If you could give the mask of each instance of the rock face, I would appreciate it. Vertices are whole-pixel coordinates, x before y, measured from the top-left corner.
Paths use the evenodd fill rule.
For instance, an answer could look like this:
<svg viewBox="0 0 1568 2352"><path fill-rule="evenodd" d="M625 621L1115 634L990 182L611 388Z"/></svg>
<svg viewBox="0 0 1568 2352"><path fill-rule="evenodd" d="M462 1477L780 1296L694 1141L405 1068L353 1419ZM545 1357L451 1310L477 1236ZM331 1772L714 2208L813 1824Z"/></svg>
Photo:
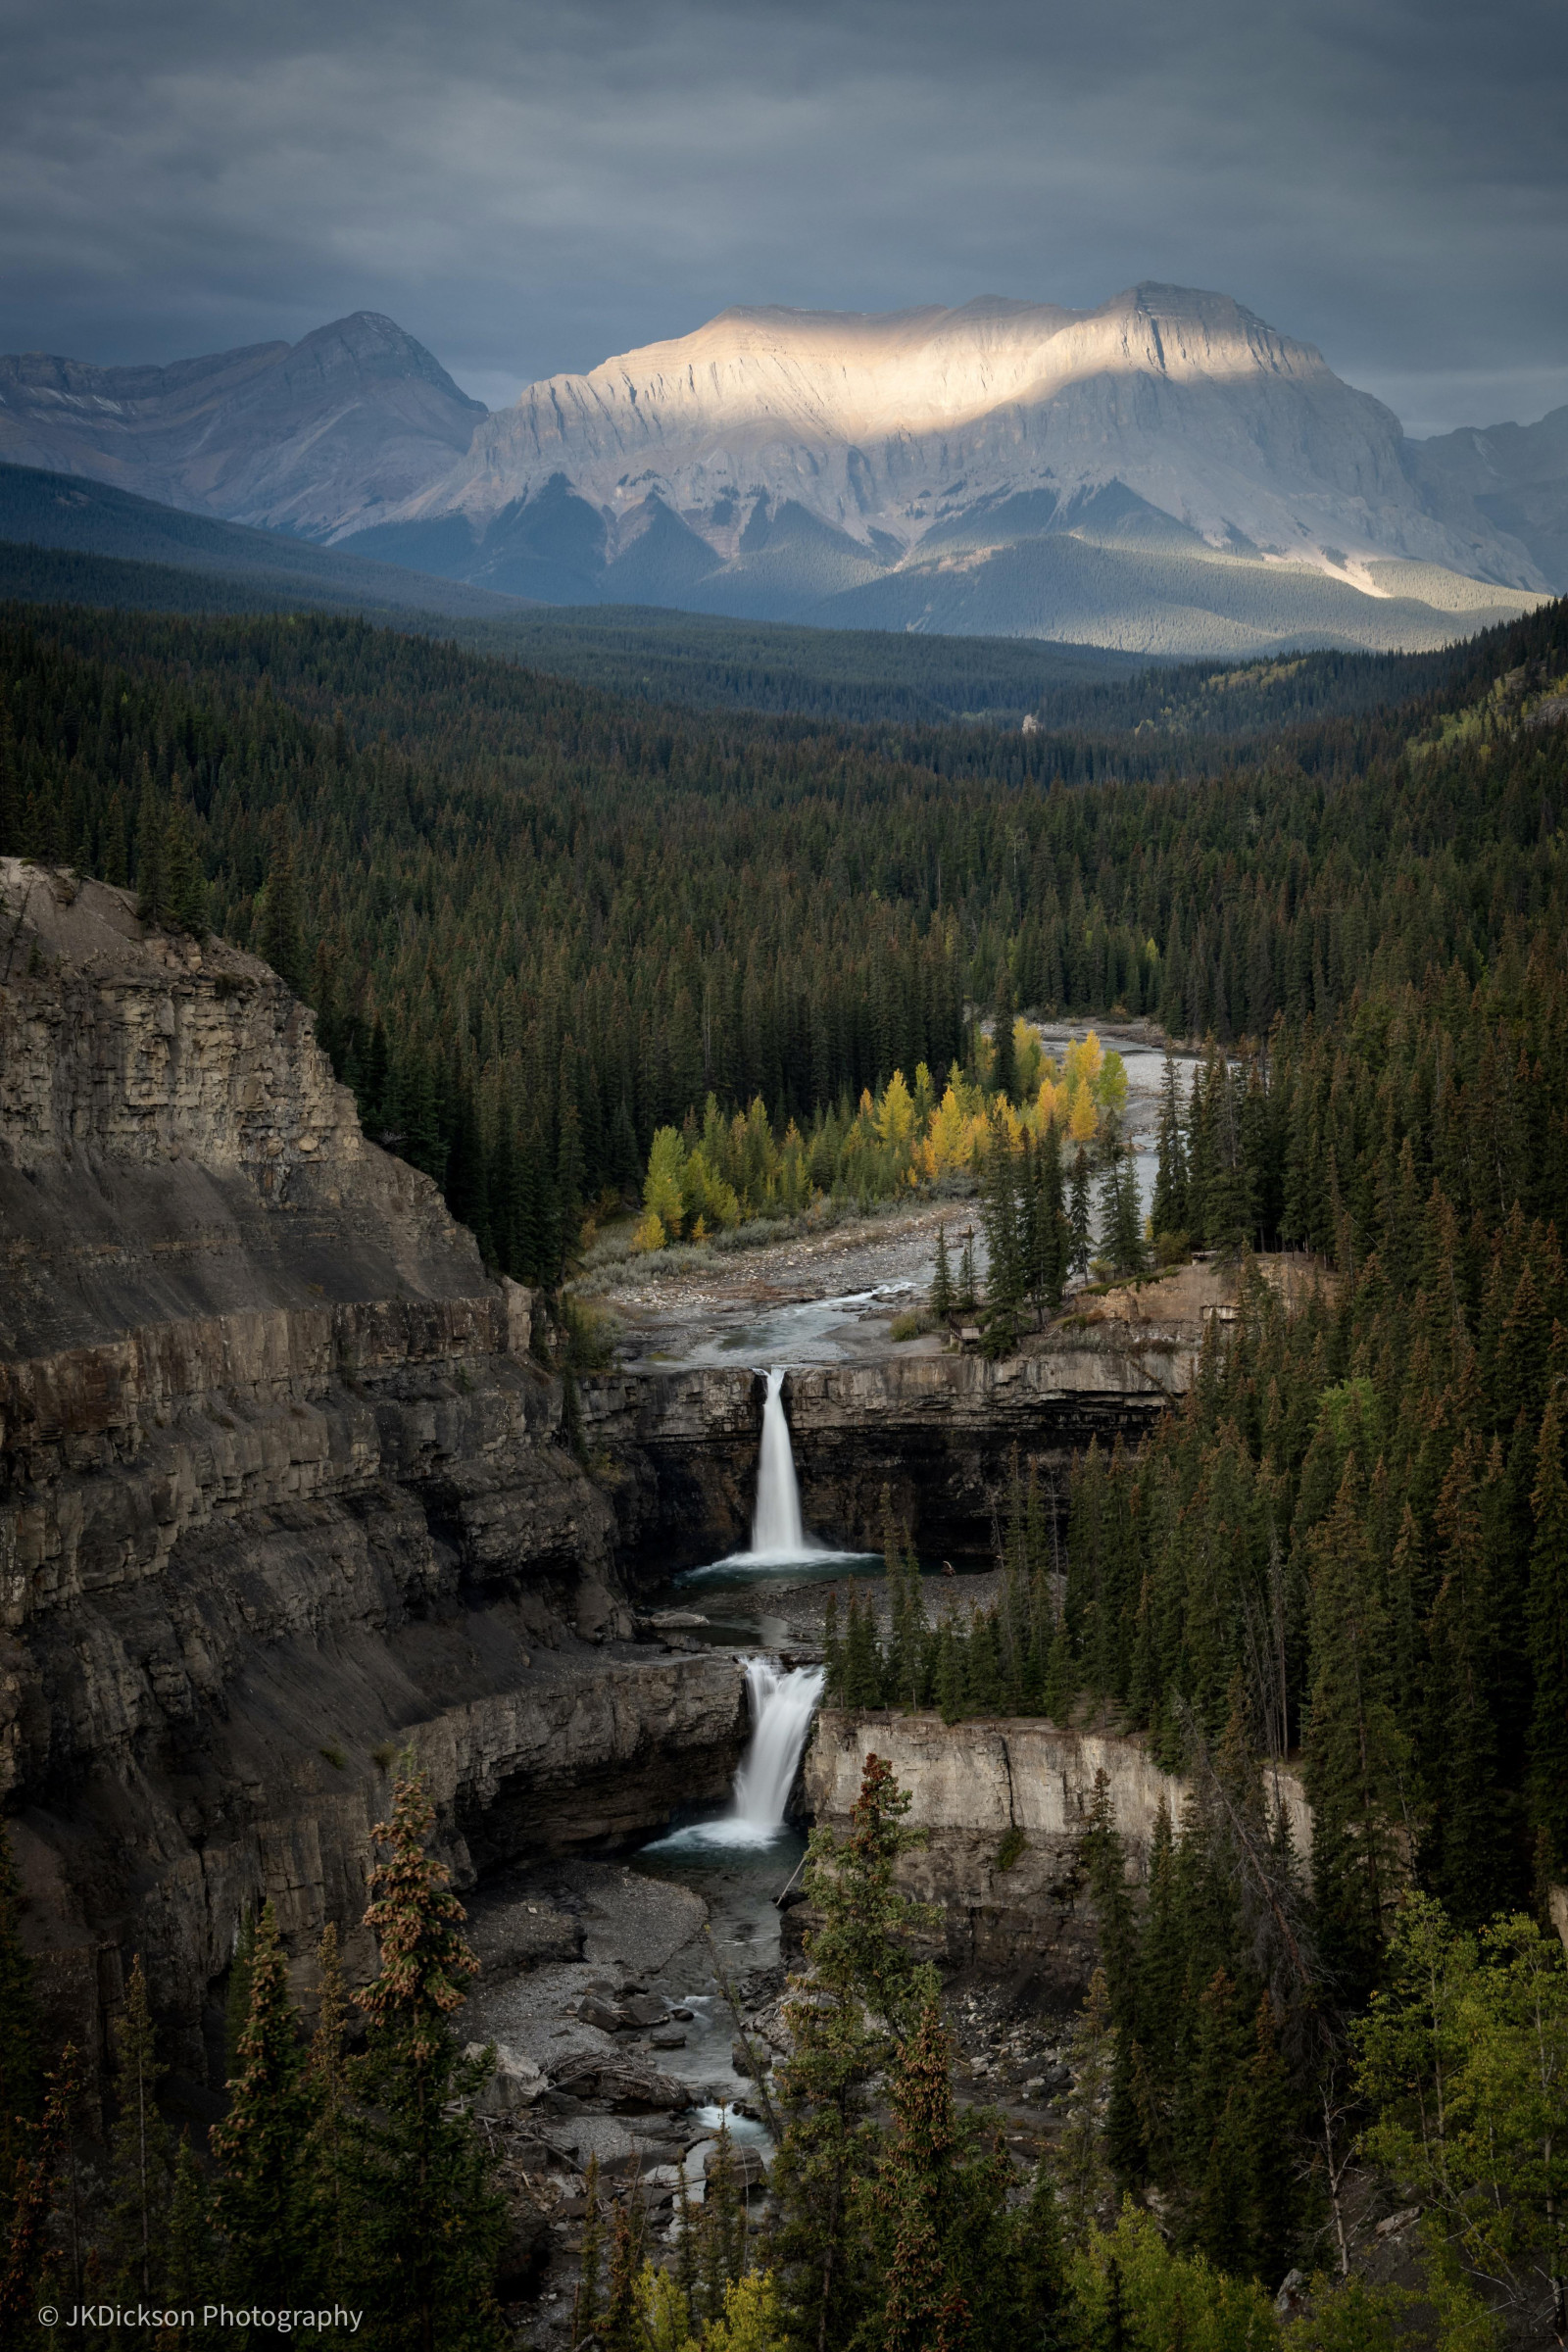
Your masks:
<svg viewBox="0 0 1568 2352"><path fill-rule="evenodd" d="M977 1355L923 1355L791 1371L782 1388L807 1525L822 1540L880 1550L884 1488L926 1552L989 1553L1015 1448L1055 1486L1063 1506L1071 1455L1092 1440L1136 1439L1189 1383L1198 1342L1193 1330L1122 1323L1047 1340L1039 1351L992 1364ZM751 1523L765 1381L755 1371L706 1369L658 1375L603 1375L583 1383L580 1403L594 1443L612 1461L617 1478L606 1480L620 1525L622 1567L633 1581L718 1556L744 1543Z"/></svg>
<svg viewBox="0 0 1568 2352"><path fill-rule="evenodd" d="M1336 376L1321 358L1219 293L1144 283L1086 313L996 298L879 316L734 308L687 336L611 359L586 375L551 377L482 422L465 456L354 546L361 552L553 602L639 602L828 625L1039 634L1155 651L1219 653L1298 641L1429 644L1521 609L1546 590L1546 574L1512 524L1472 502L1431 497L1394 415Z"/></svg>
<svg viewBox="0 0 1568 2352"><path fill-rule="evenodd" d="M328 1916L347 1932L350 1969L373 1965L359 1929L372 1824L386 1814L391 1758L408 1743L426 1765L460 1884L491 1860L615 1839L726 1788L742 1731L742 1672L731 1658L639 1652L614 1569L612 1510L560 1443L561 1390L530 1358L530 1294L491 1282L430 1181L368 1144L313 1035L312 1016L263 964L224 946L143 933L123 894L3 859L0 890L0 1771L49 2001L91 2047L133 1950L141 1950L188 2086L208 2078L214 2005L242 1912L270 1896L308 1990L311 1947Z"/></svg>
<svg viewBox="0 0 1568 2352"><path fill-rule="evenodd" d="M873 1752L888 1762L912 1799L907 1825L926 1831L928 1842L900 1863L900 1883L911 1896L945 1906L946 1956L954 1966L1030 1967L1055 2000L1076 2001L1099 1955L1094 1912L1076 1855L1093 1804L1097 1773L1104 1772L1132 1872L1141 1877L1161 1806L1177 1821L1189 1785L1159 1769L1139 1740L1117 1735L1069 1732L1038 1719L968 1721L948 1727L938 1717L859 1716L829 1709L820 1713L805 1764L806 1796L816 1818L843 1832L858 1791L864 1757ZM1277 1788L1299 1853L1310 1850L1311 1820L1298 1781L1282 1770Z"/></svg>

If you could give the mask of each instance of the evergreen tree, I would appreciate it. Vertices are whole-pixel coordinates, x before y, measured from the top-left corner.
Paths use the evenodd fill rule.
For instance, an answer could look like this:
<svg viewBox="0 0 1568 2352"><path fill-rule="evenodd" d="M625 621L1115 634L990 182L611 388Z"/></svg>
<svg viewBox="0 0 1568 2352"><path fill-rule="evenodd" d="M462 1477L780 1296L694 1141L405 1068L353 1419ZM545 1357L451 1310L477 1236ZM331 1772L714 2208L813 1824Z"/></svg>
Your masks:
<svg viewBox="0 0 1568 2352"><path fill-rule="evenodd" d="M251 1962L249 2015L239 2042L237 2075L230 2080L228 2112L209 2136L220 2170L216 2197L217 2215L228 2244L228 2283L236 2294L260 2301L288 2300L302 2278L312 2277L316 2256L316 2220L310 2163L311 2101L275 1913L268 1901L258 1924Z"/></svg>
<svg viewBox="0 0 1568 2352"><path fill-rule="evenodd" d="M1072 2046L1073 2084L1057 2157L1058 2179L1065 2235L1069 2244L1081 2247L1087 2240L1113 2186L1102 2147L1101 2110L1109 2090L1114 2059L1115 2034L1104 1970L1097 1967L1092 1975L1087 2001L1079 2017Z"/></svg>
<svg viewBox="0 0 1568 2352"><path fill-rule="evenodd" d="M1379 1575L1361 1520L1358 1467L1352 1453L1348 1461L1333 1511L1311 1540L1310 1636L1311 1679L1304 1739L1303 1779L1313 1809L1313 1885L1326 1960L1348 1994L1365 1995L1377 1976L1386 1917L1400 1890L1399 1841L1406 1756L1394 1702L1391 1642Z"/></svg>
<svg viewBox="0 0 1568 2352"><path fill-rule="evenodd" d="M1091 1166L1086 1150L1080 1145L1074 1156L1071 1178L1068 1216L1069 1244L1069 1264L1071 1272L1081 1277L1088 1272L1092 1257Z"/></svg>
<svg viewBox="0 0 1568 2352"><path fill-rule="evenodd" d="M172 803L164 838L163 866L168 922L184 930L199 939L206 935L207 889L187 807L177 798Z"/></svg>
<svg viewBox="0 0 1568 2352"><path fill-rule="evenodd" d="M296 993L304 987L305 967L298 887L288 822L284 809L280 806L274 815L270 862L263 896L255 951Z"/></svg>
<svg viewBox="0 0 1568 2352"><path fill-rule="evenodd" d="M131 2295L150 2295L162 2279L172 2171L168 2132L157 2105L157 2086L167 2070L157 2057L155 2031L139 1953L133 1959L124 2006L115 2025L113 2085L115 2118L110 2146L111 2240L114 2273Z"/></svg>
<svg viewBox="0 0 1568 2352"><path fill-rule="evenodd" d="M422 1774L410 1770L395 1782L393 1820L377 1827L374 1837L391 1850L373 1869L365 1923L378 1939L381 1972L358 1998L367 2019L367 2050L351 2067L351 2083L359 2101L351 2161L360 2222L359 2259L375 2352L476 2352L499 2341L493 2283L504 2214L483 2143L459 2106L483 2083L487 2064L461 2058L448 2024L478 1965L461 1931L464 1909L448 1887L448 1871L424 1850L435 1816Z"/></svg>
<svg viewBox="0 0 1568 2352"><path fill-rule="evenodd" d="M1156 1176L1152 1208L1152 1226L1156 1240L1165 1235L1175 1241L1189 1230L1186 1155L1182 1133L1180 1101L1176 1063L1168 1049L1165 1055L1156 1137Z"/></svg>
<svg viewBox="0 0 1568 2352"><path fill-rule="evenodd" d="M872 2336L881 2352L955 2352L971 2338L971 2311L948 2244L958 2200L957 2167L958 2135L954 2115L951 2039L935 2002L925 2005L910 2038L901 2046L891 2088L896 2132L885 2161L878 2195L892 2228L883 2308Z"/></svg>
<svg viewBox="0 0 1568 2352"><path fill-rule="evenodd" d="M211 2196L186 2134L182 2134L175 2157L168 2218L165 2291L168 2303L175 2308L199 2308L211 2300L213 2287L221 2276L221 2262L213 2226ZM181 2352L203 2352L221 2341L220 2329L203 2328L199 2321L194 2328L180 2331Z"/></svg>
<svg viewBox="0 0 1568 2352"><path fill-rule="evenodd" d="M978 1301L977 1280L973 1250L973 1229L966 1231L960 1260L957 1304L960 1312L973 1313Z"/></svg>
<svg viewBox="0 0 1568 2352"><path fill-rule="evenodd" d="M150 767L144 763L136 832L137 919L150 926L163 925L169 918L168 883L165 862L166 825Z"/></svg>
<svg viewBox="0 0 1568 2352"><path fill-rule="evenodd" d="M30 2332L38 2307L39 2283L47 2251L47 2230L55 2182L67 2153L73 2114L80 2091L80 2061L74 2045L66 2046L57 2069L46 2078L40 2119L12 2179L10 2230L0 2271L0 2344L23 2343Z"/></svg>
<svg viewBox="0 0 1568 2352"><path fill-rule="evenodd" d="M955 1297L946 1238L945 1225L939 1225L934 1277L930 1300L932 1312L940 1324L947 1325L955 1310Z"/></svg>
<svg viewBox="0 0 1568 2352"><path fill-rule="evenodd" d="M870 2114L869 2089L935 1992L933 1973L913 1963L904 1939L915 1910L893 1885L897 1858L921 1838L903 1825L909 1801L884 1760L868 1755L846 1840L819 1827L810 1834L805 1890L820 1918L807 1944L808 1970L786 2009L794 2046L777 2073L775 2098L784 2124L772 2180L780 2215L775 2240L792 2344L834 2352L847 2344L876 2302L863 2235L863 2189L875 2171L879 2137Z"/></svg>
<svg viewBox="0 0 1568 2352"><path fill-rule="evenodd" d="M330 2288L348 2276L354 2224L348 2167L352 2129L345 2045L350 2005L343 1982L336 1926L327 1922L318 1948L319 1991L318 2019L306 2071L306 2082L313 2115L310 2164L324 2283Z"/></svg>
<svg viewBox="0 0 1568 2352"><path fill-rule="evenodd" d="M1010 977L1004 963L999 979L993 1021L993 1086L1009 1103L1017 1098L1017 1070L1014 1038L1014 1014Z"/></svg>

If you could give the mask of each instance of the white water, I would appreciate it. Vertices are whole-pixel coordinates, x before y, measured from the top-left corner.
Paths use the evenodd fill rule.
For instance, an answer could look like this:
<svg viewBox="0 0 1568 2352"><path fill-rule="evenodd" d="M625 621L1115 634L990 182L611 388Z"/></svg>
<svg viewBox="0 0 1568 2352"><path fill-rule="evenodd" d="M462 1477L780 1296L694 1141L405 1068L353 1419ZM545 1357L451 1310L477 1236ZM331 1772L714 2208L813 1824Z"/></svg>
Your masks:
<svg viewBox="0 0 1568 2352"><path fill-rule="evenodd" d="M769 1845L784 1828L786 1807L825 1678L821 1667L783 1670L776 1660L756 1655L747 1662L747 1686L753 1724L752 1738L736 1775L731 1812L719 1819L675 1832L649 1850L668 1851L684 1847L753 1847Z"/></svg>
<svg viewBox="0 0 1568 2352"><path fill-rule="evenodd" d="M751 1547L742 1558L795 1560L821 1548L807 1537L802 1514L789 1428L781 1396L785 1370L776 1366L769 1370L762 1422Z"/></svg>

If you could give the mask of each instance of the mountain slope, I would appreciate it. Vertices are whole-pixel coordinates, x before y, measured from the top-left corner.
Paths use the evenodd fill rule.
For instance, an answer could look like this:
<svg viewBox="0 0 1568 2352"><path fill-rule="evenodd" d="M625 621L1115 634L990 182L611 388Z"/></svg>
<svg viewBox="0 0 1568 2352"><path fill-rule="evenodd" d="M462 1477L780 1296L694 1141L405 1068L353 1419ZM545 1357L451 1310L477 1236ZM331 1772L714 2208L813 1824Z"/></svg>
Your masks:
<svg viewBox="0 0 1568 2352"><path fill-rule="evenodd" d="M276 342L159 368L101 368L41 355L0 359L0 462L90 475L149 497L235 520L322 537L359 527L439 479L464 451L486 410L460 390L429 353L386 317L362 312L317 330L294 347Z"/></svg>
<svg viewBox="0 0 1568 2352"><path fill-rule="evenodd" d="M732 309L686 336L528 387L512 410L487 415L393 321L362 313L305 338L153 369L101 369L37 358L0 362L0 457L110 480L176 506L295 533L378 562L535 601L646 606L822 626L1041 636L1178 659L1262 655L1302 646L1423 650L1514 616L1544 596L1568 563L1568 503L1552 425L1409 444L1392 413L1225 295L1146 283L1089 312L999 299L877 316Z"/></svg>
<svg viewBox="0 0 1568 2352"><path fill-rule="evenodd" d="M0 535L11 593L30 593L19 583L26 551L43 549L161 567L245 587L247 609L299 605L368 612L403 610L458 616L502 617L518 610L518 601L463 581L421 575L341 550L318 547L285 535L235 525L163 505L82 477L0 464ZM127 583L128 602L158 606L167 600ZM87 593L82 601L121 602L112 587ZM44 585L44 594L73 593ZM180 598L187 608L201 600Z"/></svg>
<svg viewBox="0 0 1568 2352"><path fill-rule="evenodd" d="M1089 313L999 300L876 317L733 309L688 336L527 388L514 408L488 416L450 473L355 545L365 552L549 598L637 601L757 617L847 625L1043 634L1150 652L1240 654L1298 643L1421 647L1513 615L1544 593L1548 579L1527 545L1474 501L1429 497L1393 413L1336 378L1317 352L1279 334L1226 296L1145 284Z"/></svg>
<svg viewBox="0 0 1568 2352"><path fill-rule="evenodd" d="M1433 506L1460 517L1479 516L1518 540L1555 590L1568 590L1568 409L1565 405L1530 426L1507 423L1482 429L1468 427L1412 446L1416 474Z"/></svg>

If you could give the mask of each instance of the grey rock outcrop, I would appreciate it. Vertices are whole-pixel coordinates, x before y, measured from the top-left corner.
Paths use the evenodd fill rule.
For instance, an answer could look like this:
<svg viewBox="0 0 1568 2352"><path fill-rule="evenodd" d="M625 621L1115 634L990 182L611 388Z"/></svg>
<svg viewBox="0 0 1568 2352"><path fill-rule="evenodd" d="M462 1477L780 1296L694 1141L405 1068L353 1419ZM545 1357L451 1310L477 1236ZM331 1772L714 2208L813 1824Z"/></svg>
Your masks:
<svg viewBox="0 0 1568 2352"><path fill-rule="evenodd" d="M314 1943L327 1917L345 1931L351 1974L375 1964L360 1926L373 1824L387 1812L390 1759L410 1745L427 1770L460 1885L492 1860L615 1839L727 1785L742 1728L740 1670L730 1658L639 1652L614 1567L612 1510L560 1442L561 1389L529 1356L533 1300L514 1284L493 1284L430 1181L368 1144L314 1037L312 1017L264 964L225 946L144 932L122 892L0 859L0 1777L51 2006L91 2046L133 1949L142 1952L180 2073L198 2086L210 2071L202 2040L244 1910L271 1897L308 1993Z"/></svg>
<svg viewBox="0 0 1568 2352"><path fill-rule="evenodd" d="M816 1819L844 1832L858 1791L865 1756L873 1752L890 1764L911 1800L906 1824L926 1833L926 1844L900 1860L900 1884L917 1900L941 1905L946 1957L954 1966L1027 1967L1061 2000L1077 2000L1098 1956L1098 1930L1077 1856L1101 1773L1104 1774L1132 1874L1142 1876L1161 1807L1178 1823L1189 1784L1159 1768L1140 1740L1119 1734L1067 1731L1041 1719L970 1720L948 1726L935 1716L861 1715L826 1709L819 1715L805 1764L806 1796ZM1282 1768L1271 1782L1271 1793L1289 1818L1297 1852L1310 1852L1311 1819L1300 1783Z"/></svg>

